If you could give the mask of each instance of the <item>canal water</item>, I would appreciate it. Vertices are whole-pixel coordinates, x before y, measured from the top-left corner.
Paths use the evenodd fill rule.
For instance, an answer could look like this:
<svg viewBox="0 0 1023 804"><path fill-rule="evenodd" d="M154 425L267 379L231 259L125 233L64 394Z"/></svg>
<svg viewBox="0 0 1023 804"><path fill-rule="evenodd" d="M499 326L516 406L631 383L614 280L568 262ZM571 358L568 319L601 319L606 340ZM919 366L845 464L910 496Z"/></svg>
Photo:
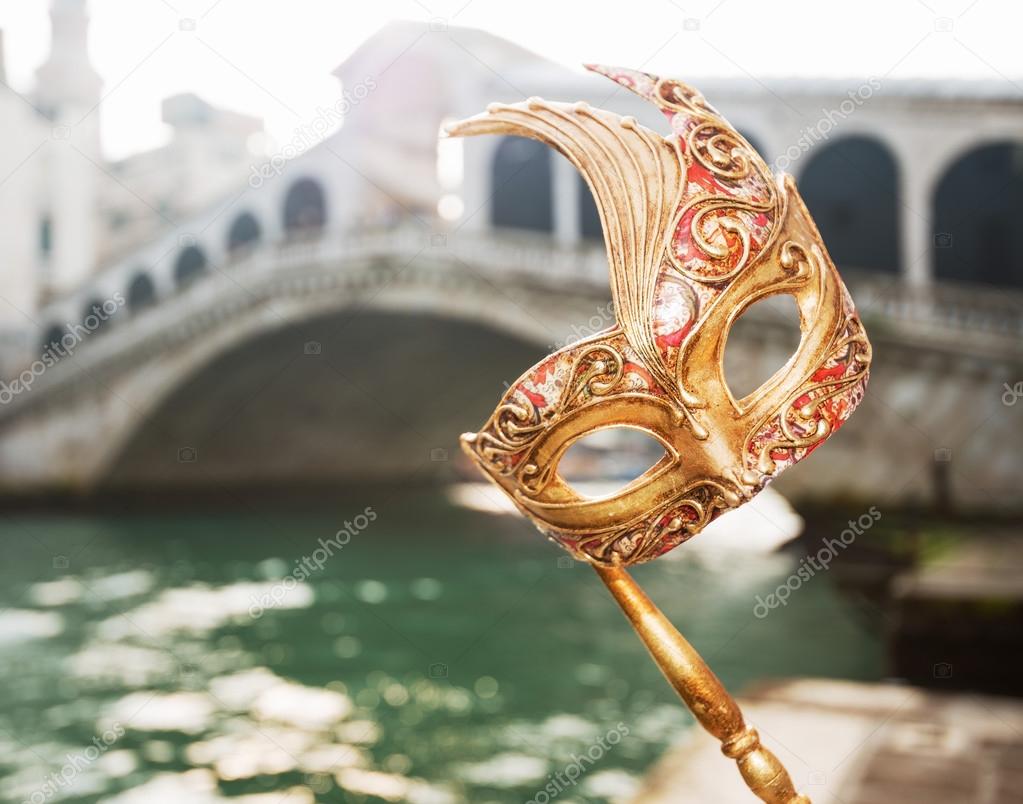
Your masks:
<svg viewBox="0 0 1023 804"><path fill-rule="evenodd" d="M158 515L7 515L2 521L0 576L0 801L44 802L304 804L308 802L597 802L625 797L669 745L685 738L692 725L591 570L571 563L521 521L458 509L429 493L365 491L325 507L241 505L198 513L164 510ZM766 678L807 675L876 680L883 671L880 644L824 573L803 584L785 605L759 619L753 606L794 572L799 556L703 552L639 567L634 574L733 690Z"/></svg>

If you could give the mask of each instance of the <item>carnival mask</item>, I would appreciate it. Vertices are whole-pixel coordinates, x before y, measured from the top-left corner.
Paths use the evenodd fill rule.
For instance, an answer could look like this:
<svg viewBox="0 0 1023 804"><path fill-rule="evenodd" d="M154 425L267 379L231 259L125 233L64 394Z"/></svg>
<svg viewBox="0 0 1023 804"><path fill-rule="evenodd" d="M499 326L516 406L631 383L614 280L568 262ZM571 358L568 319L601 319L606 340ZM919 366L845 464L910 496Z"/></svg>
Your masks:
<svg viewBox="0 0 1023 804"><path fill-rule="evenodd" d="M518 104L491 104L486 113L448 127L449 135L506 134L534 138L559 150L582 172L597 203L610 264L610 284L617 321L611 328L553 353L528 371L511 387L480 432L461 437L465 451L537 526L578 558L601 564L631 564L655 558L699 532L717 515L750 499L778 474L810 453L841 425L863 397L872 352L850 298L790 177L775 181L761 157L695 90L680 82L625 69L590 66L655 104L667 117L673 134L665 138L628 118L588 106L531 99ZM790 360L759 388L737 400L727 385L722 367L726 341L733 323L756 301L781 294L790 294L798 307L802 340ZM630 427L649 434L665 448L664 457L617 493L599 498L583 497L559 475L559 460L574 442L598 429Z"/></svg>

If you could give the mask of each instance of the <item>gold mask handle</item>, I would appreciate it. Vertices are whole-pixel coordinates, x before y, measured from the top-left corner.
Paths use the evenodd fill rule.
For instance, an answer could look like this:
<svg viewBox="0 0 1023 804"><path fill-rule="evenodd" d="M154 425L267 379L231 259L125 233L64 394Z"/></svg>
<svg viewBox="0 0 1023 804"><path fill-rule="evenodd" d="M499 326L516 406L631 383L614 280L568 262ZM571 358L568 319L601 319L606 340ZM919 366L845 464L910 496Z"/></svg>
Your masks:
<svg viewBox="0 0 1023 804"><path fill-rule="evenodd" d="M761 745L758 732L746 723L737 704L697 652L641 589L623 567L593 564L594 568L604 582L667 679L703 727L722 743L722 753L736 761L743 779L753 794L767 804L810 804L810 799L797 793L788 773L774 754Z"/></svg>

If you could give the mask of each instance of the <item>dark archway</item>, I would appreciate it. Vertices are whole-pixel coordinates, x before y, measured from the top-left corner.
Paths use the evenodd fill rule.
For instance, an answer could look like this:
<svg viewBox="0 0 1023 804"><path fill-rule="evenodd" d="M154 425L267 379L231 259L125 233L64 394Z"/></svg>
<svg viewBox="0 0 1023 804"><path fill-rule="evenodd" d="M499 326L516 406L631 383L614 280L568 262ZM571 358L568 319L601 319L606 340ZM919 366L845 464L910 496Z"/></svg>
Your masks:
<svg viewBox="0 0 1023 804"><path fill-rule="evenodd" d="M323 228L327 220L325 194L320 184L312 179L304 178L296 181L289 189L286 195L283 213L284 232L291 236L315 233Z"/></svg>
<svg viewBox="0 0 1023 804"><path fill-rule="evenodd" d="M581 237L588 240L603 241L603 233L598 211L593 195L585 179L580 175L578 176L579 220Z"/></svg>
<svg viewBox="0 0 1023 804"><path fill-rule="evenodd" d="M235 253L242 249L247 250L257 244L261 236L261 228L258 221L253 214L243 211L232 223L228 232L227 247L229 253Z"/></svg>
<svg viewBox="0 0 1023 804"><path fill-rule="evenodd" d="M108 313L104 310L104 304L103 299L93 298L83 306L81 314L81 324L93 335L99 334L105 331L110 322L110 318L112 314Z"/></svg>
<svg viewBox="0 0 1023 804"><path fill-rule="evenodd" d="M192 245L184 249L179 255L174 267L174 278L178 287L184 287L192 283L207 271L207 259L204 252L198 246Z"/></svg>
<svg viewBox="0 0 1023 804"><path fill-rule="evenodd" d="M40 354L44 353L48 350L53 348L53 344L57 344L59 349L63 336L67 333L67 329L62 324L53 324L46 329L40 347ZM58 350L57 354L61 354Z"/></svg>
<svg viewBox="0 0 1023 804"><path fill-rule="evenodd" d="M1023 289L1023 231L1018 220L1023 204L1023 143L998 143L975 148L955 161L939 182L934 199L934 235L935 273L937 277Z"/></svg>
<svg viewBox="0 0 1023 804"><path fill-rule="evenodd" d="M147 273L140 271L132 279L127 290L127 306L133 312L137 312L155 304L156 300L156 292L154 283Z"/></svg>
<svg viewBox="0 0 1023 804"><path fill-rule="evenodd" d="M504 137L497 147L491 168L491 224L496 227L506 227L548 232L553 231L552 183L552 170L549 148L538 141L517 137Z"/></svg>
<svg viewBox="0 0 1023 804"><path fill-rule="evenodd" d="M376 480L419 482L450 479L454 465L461 461L458 436L467 421L485 421L500 395L504 377L513 376L543 356L547 349L480 324L423 313L407 314L366 310L353 317L351 307L308 321L298 322L262 333L217 355L163 399L111 463L108 486L142 485L225 489L233 485L300 490L338 482L371 483Z"/></svg>
<svg viewBox="0 0 1023 804"><path fill-rule="evenodd" d="M833 260L840 269L862 269L886 273L898 273L900 265L899 250L899 225L898 172L894 158L882 143L868 137L848 137L820 147L811 154L799 182L799 189L819 228L825 244Z"/></svg>

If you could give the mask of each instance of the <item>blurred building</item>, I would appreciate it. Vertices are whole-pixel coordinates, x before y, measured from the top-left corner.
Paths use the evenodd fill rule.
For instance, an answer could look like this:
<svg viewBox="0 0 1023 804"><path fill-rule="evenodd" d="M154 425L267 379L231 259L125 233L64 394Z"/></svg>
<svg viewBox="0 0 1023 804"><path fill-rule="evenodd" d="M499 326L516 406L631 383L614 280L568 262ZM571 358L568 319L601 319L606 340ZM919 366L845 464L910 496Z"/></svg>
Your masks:
<svg viewBox="0 0 1023 804"><path fill-rule="evenodd" d="M138 247L179 220L205 208L224 202L225 196L236 191L241 178L245 176L254 159L254 149L250 146L263 132L262 122L256 118L212 106L195 94L182 94L165 99L162 104L162 120L172 128L170 139L164 146L132 155L107 166L116 181L105 183L109 191L99 197L99 228L103 235L97 265L105 265L127 251ZM117 191L119 185L125 185L131 191ZM139 197L147 200L146 206L139 203Z"/></svg>
<svg viewBox="0 0 1023 804"><path fill-rule="evenodd" d="M4 222L0 258L5 268L0 279L0 294L11 303L0 308L0 329L12 343L44 304L76 290L118 254L140 245L178 219L219 201L242 180L252 161L251 138L263 130L261 120L213 107L190 93L163 101L163 120L171 129L167 145L117 161L105 160L100 147L100 105L104 96L102 82L91 63L87 46L89 20L85 0L54 0L50 10L52 39L49 56L37 70L34 88L24 96L11 91L0 94L0 120L8 146L0 157L6 188L0 195L0 217ZM0 80L6 81L0 49Z"/></svg>
<svg viewBox="0 0 1023 804"><path fill-rule="evenodd" d="M323 438L348 417L321 400L335 393L311 378L275 396L256 369L284 338L308 345L308 356L349 348L302 334L353 309L380 328L372 337L348 329L348 342L382 350L395 318L471 327L528 345L540 353L610 324L605 256L593 201L572 165L538 143L508 137L437 142L443 121L481 112L491 101L517 101L528 96L589 101L665 130L656 110L601 78L566 69L486 32L401 22L388 26L357 49L335 72L343 87L337 104L297 127L293 140L267 161L246 166L245 143L257 122L212 109L193 96L171 99L163 109L176 134L168 147L104 168L137 182L167 215L151 214L129 199L97 198L96 131L74 122L71 149L58 153L74 167L52 168L51 181L75 175L73 192L61 195L34 168L15 177L30 205L9 188L3 193L5 290L32 318L4 314L16 332L4 354L5 376L14 376L103 302L121 294L127 303L103 325L0 406L0 483L8 486L93 488L106 482L191 483L198 475L179 454L231 409L231 388L256 399L230 450L203 456L203 477L231 481L344 477L356 464L361 477L397 471L409 462L410 441L375 409L352 413L370 450L353 463L336 440ZM1005 395L1023 376L1023 232L1014 221L1023 205L1023 103L1001 83L789 79L783 81L701 80L700 89L777 168L795 174L835 262L849 281L875 347L875 366L865 407L804 471L787 472L780 485L812 495L888 495L901 502L959 499L978 506L1003 505L1023 462L1023 430L1005 415ZM47 68L46 117L7 96L0 108L28 151L34 132L81 119L100 98L85 52L82 3L62 0L53 6L54 27L75 41ZM753 388L782 365L792 350L795 319L771 308L751 311L735 338L752 358L735 370ZM452 437L477 416L465 406L416 423L415 450L456 449ZM503 366L495 357L483 412L527 363L519 354ZM419 394L437 379L423 357L400 364ZM282 428L279 443L253 435L262 420ZM416 344L458 342L421 330ZM398 367L365 380L389 388ZM55 71L74 55L74 81ZM294 417L295 394L302 395L304 416ZM158 448L155 431L174 433ZM455 366L458 354L434 356Z"/></svg>

